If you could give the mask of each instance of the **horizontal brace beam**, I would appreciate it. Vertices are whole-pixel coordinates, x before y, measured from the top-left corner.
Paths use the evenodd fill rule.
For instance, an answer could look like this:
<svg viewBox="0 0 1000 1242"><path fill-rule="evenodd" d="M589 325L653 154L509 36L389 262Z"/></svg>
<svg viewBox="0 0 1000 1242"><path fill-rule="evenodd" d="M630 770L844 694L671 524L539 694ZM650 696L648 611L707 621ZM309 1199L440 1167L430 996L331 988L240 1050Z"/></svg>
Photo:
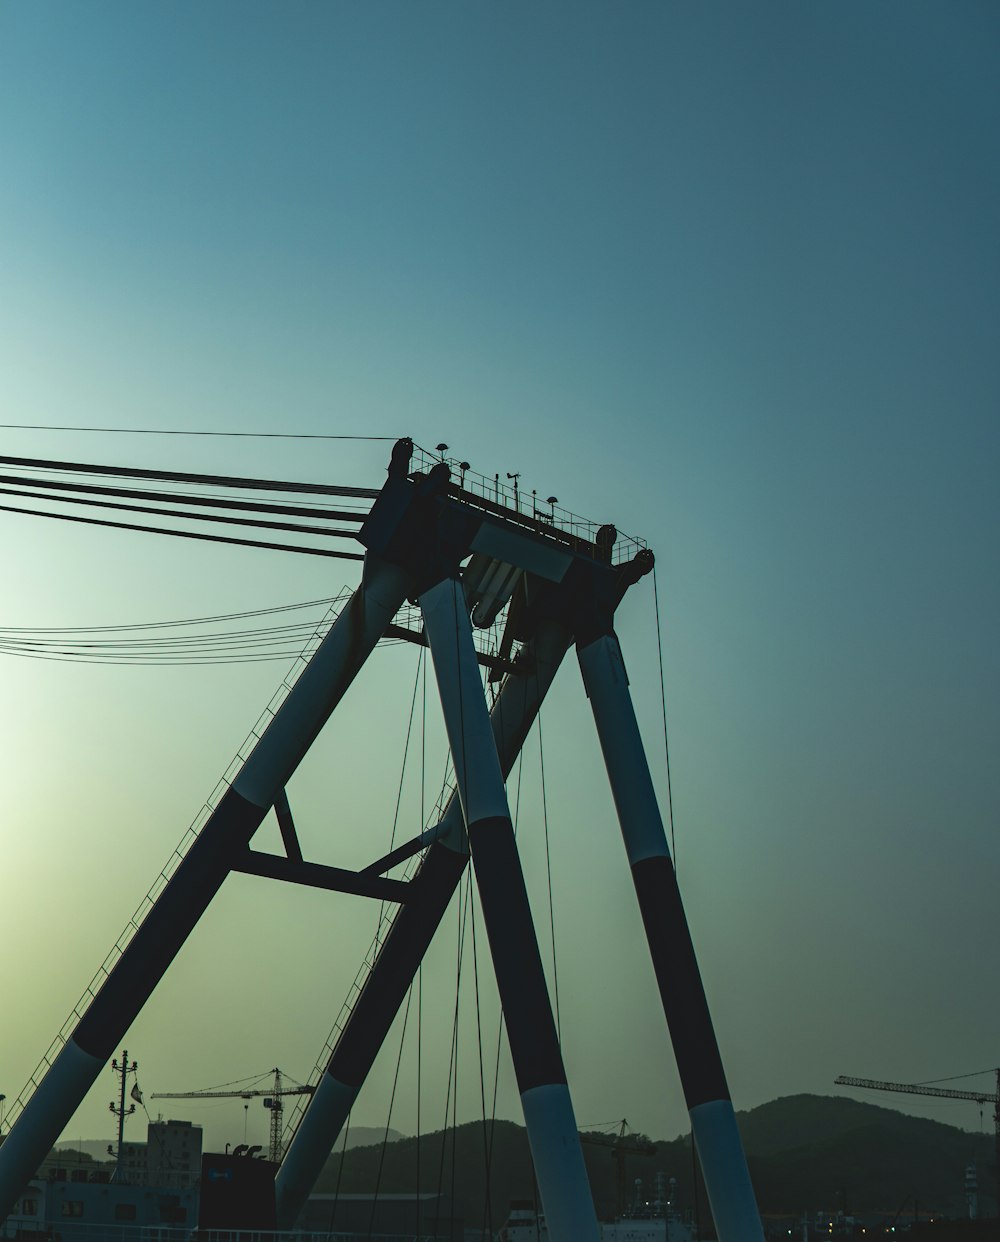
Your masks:
<svg viewBox="0 0 1000 1242"><path fill-rule="evenodd" d="M379 876L363 875L349 870L294 860L247 849L231 867L232 871L308 886L396 902L405 902L408 898L408 886L406 882L383 878Z"/></svg>
<svg viewBox="0 0 1000 1242"><path fill-rule="evenodd" d="M515 666L514 662L477 651L477 660L478 664L492 671L509 674L519 671L523 671L523 665ZM384 632L384 638L402 640L426 647L428 645L425 635L420 631L416 631L391 623Z"/></svg>

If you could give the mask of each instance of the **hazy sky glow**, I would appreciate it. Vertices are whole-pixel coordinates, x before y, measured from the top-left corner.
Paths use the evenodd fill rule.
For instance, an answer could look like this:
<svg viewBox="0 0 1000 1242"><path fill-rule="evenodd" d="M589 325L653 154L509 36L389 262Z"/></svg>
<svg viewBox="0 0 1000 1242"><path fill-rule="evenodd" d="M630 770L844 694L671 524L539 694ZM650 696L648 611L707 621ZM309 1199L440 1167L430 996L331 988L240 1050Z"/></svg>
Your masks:
<svg viewBox="0 0 1000 1242"><path fill-rule="evenodd" d="M412 436L429 447L442 439L484 473L523 471L522 485L646 538L658 556L679 876L737 1108L800 1091L831 1093L838 1072L913 1081L988 1068L1000 1059L1000 1003L993 975L998 840L998 520L1000 15L992 3L528 5L41 3L0 5L0 423ZM12 1100L279 682L282 666L136 670L0 657L7 709L0 720L4 786L0 1090ZM543 715L563 1043L579 1122L620 1118L662 1137L685 1129L684 1110L586 701L572 660ZM305 1079L375 930L376 906L234 876L127 1037L147 1094L240 1079L275 1064ZM228 612L332 595L358 578L355 566L82 528L2 513L3 626L99 625ZM289 791L306 849L318 861L361 866L388 845L417 662L413 648L379 650ZM390 446L174 439L3 430L0 453L379 485ZM452 911L424 972L423 1127L442 1125L459 913ZM665 805L653 585L646 579L622 606L620 636ZM538 926L547 946L548 912L537 737L530 739L523 770L520 836ZM459 1119L480 1115L479 1054L467 942L459 1062ZM360 1101L356 1122L384 1125L401 1032L394 1030ZM239 1103L169 1109L207 1125L210 1142L243 1141ZM392 1125L415 1130L417 1048L411 1024ZM109 1134L110 1071L72 1123L71 1134ZM977 1129L975 1106L890 1098L889 1104ZM480 978L489 1083L498 1016L481 936ZM426 787L441 782L441 728L429 693ZM410 754L400 833L420 827L420 777ZM504 1049L498 1111L520 1118ZM266 1112L249 1113L251 1141L265 1141Z"/></svg>

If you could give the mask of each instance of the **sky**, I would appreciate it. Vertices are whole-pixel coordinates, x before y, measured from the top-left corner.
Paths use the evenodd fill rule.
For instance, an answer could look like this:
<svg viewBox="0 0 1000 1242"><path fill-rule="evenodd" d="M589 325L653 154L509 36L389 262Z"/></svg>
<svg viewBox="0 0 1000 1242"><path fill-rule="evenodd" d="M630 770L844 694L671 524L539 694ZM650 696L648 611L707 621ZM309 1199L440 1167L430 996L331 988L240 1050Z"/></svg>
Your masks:
<svg viewBox="0 0 1000 1242"><path fill-rule="evenodd" d="M799 1092L836 1095L838 1073L912 1083L986 1070L1000 1062L1000 992L995 985L1000 589L997 560L1000 325L1000 15L992 3L703 4L212 3L7 3L0 3L0 453L12 455L379 486L389 443L209 438L40 430L44 427L384 436L445 443L484 474L521 471L521 486L645 539L656 554L677 872L736 1108ZM282 665L134 669L1 656L0 770L4 785L0 1093L15 1097L279 683ZM543 709L544 803L536 732L520 773L519 840L580 1124L621 1119L660 1138L687 1130L685 1111L586 699L571 657ZM367 901L232 876L126 1038L145 1095L210 1087L280 1068L306 1080L368 948L379 912ZM355 565L67 525L0 512L4 628L120 624L233 612L331 596L359 580ZM419 657L412 647L378 650L289 787L307 857L358 867L387 849L402 771L401 834L421 825L419 764L403 754ZM422 1025L396 1023L354 1113L358 1123L430 1130L443 1125L458 950L458 906L450 910L423 972ZM622 603L618 627L661 804L667 800L655 595L647 578ZM457 1118L472 1121L492 1094L499 1010L480 933L478 1021L468 939L462 968ZM163 1111L204 1124L208 1143L266 1142L266 1112L240 1103L179 1101ZM976 1105L856 1093L860 1097L978 1131ZM110 1137L110 1069L67 1128L67 1137ZM440 782L442 737L429 678L425 786ZM501 1042L497 1115L520 1119L508 1054Z"/></svg>

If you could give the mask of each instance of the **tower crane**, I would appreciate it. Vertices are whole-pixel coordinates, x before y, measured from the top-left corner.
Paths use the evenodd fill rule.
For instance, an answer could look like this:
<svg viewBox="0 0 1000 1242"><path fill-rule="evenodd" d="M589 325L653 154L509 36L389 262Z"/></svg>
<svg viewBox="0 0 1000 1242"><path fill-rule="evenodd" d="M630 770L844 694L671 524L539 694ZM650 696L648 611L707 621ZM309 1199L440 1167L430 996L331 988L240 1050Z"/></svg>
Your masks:
<svg viewBox="0 0 1000 1242"><path fill-rule="evenodd" d="M605 1135L590 1133L581 1134L581 1142L588 1144L609 1148L616 1170L616 1207L618 1216L624 1215L627 1207L627 1184L625 1158L627 1154L642 1155L654 1155L657 1150L657 1145L641 1134L627 1135L628 1127L627 1120L622 1119L617 1133Z"/></svg>
<svg viewBox="0 0 1000 1242"><path fill-rule="evenodd" d="M1000 1215L1000 1067L994 1071L996 1076L996 1088L995 1092L957 1090L920 1084L905 1084L839 1075L835 1080L835 1084L937 1097L969 1100L979 1104L994 1103L994 1113L996 1160L995 1174L997 1179L998 1215Z"/></svg>
<svg viewBox="0 0 1000 1242"><path fill-rule="evenodd" d="M245 1088L234 1090L219 1089L163 1093L151 1093L151 1098L239 1098L247 1100L263 1096L264 1107L270 1111L270 1134L269 1159L276 1164L281 1160L281 1145L283 1096L313 1094L315 1087L303 1085L288 1087L282 1086L282 1073L276 1066L271 1072L274 1076L273 1085L268 1089Z"/></svg>

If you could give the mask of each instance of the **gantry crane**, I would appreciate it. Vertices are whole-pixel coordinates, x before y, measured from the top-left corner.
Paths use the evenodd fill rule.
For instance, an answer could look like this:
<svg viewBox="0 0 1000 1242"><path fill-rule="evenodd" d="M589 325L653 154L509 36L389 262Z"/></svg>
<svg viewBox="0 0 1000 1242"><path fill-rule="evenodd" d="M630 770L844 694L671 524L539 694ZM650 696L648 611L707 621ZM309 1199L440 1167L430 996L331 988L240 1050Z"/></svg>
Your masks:
<svg viewBox="0 0 1000 1242"><path fill-rule="evenodd" d="M1000 1215L1000 1067L994 1071L996 1075L996 1092L976 1091L965 1091L920 1084L905 1084L845 1076L840 1076L835 1079L835 1084L945 1098L969 1100L980 1104L993 1103L995 1132L998 1215Z"/></svg>
<svg viewBox="0 0 1000 1242"><path fill-rule="evenodd" d="M165 1093L152 1093L152 1098L241 1098L246 1100L263 1096L264 1107L270 1110L270 1134L269 1159L276 1164L281 1160L281 1145L283 1096L313 1094L315 1087L300 1085L283 1087L281 1070L276 1067L271 1071L274 1076L273 1086L268 1089L206 1090Z"/></svg>
<svg viewBox="0 0 1000 1242"><path fill-rule="evenodd" d="M621 1216L625 1214L627 1207L627 1183L625 1159L627 1154L642 1155L654 1155L658 1147L642 1134L634 1134L629 1138L627 1132L629 1128L627 1120L622 1119L620 1123L616 1123L619 1128L617 1134L602 1135L593 1132L581 1134L581 1141L588 1144L609 1148L616 1167L616 1215Z"/></svg>

